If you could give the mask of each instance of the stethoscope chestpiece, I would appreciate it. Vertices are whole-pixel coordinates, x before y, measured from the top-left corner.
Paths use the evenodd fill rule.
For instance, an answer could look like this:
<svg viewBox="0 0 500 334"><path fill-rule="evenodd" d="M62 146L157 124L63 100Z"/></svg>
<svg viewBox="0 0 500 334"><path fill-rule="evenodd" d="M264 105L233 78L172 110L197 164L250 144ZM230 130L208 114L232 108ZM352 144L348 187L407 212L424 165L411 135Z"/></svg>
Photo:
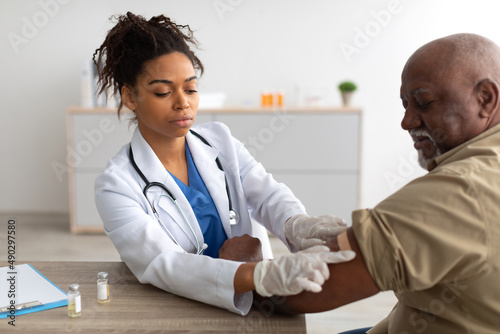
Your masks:
<svg viewBox="0 0 500 334"><path fill-rule="evenodd" d="M231 210L229 211L230 225L237 225L239 222L239 216L235 210Z"/></svg>

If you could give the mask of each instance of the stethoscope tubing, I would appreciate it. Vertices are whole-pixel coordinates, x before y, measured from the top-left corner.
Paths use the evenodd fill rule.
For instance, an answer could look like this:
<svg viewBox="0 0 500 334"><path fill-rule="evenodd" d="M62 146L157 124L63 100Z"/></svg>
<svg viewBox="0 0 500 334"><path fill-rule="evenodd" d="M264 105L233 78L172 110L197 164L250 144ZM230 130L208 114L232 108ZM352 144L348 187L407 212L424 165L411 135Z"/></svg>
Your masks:
<svg viewBox="0 0 500 334"><path fill-rule="evenodd" d="M146 199L149 203L155 216L162 227L176 244L186 253L187 253L162 221L157 211L153 201L149 200L147 193L149 189L156 186L161 188L167 193L158 197L157 196L158 202L160 197L165 196L170 198L181 214L185 222L191 231L196 241L197 254L200 255L207 248L206 244L201 245L196 234L175 197L164 184L159 182L150 182L142 172L135 161L132 149L132 145L129 146L129 158L134 168L138 174L145 183L143 190L143 193ZM216 163L219 169L224 173L225 185L229 205L230 223L232 225L236 225L239 218L237 212L233 209L229 185L221 163L218 157L216 157ZM212 147L204 137L192 130L190 132L201 140L205 144Z"/></svg>
<svg viewBox="0 0 500 334"><path fill-rule="evenodd" d="M158 203L162 196L169 197L177 208L177 209L181 214L186 224L189 228L196 241L197 255L202 254L204 250L208 247L206 244L201 244L196 234L184 213L177 200L173 198L168 194L166 195L161 195L156 198L156 200ZM156 217L158 221L163 228L177 245L182 248L177 240L163 222L160 217L159 214L155 208L154 202L151 206ZM182 249L184 253L188 253L183 249Z"/></svg>
<svg viewBox="0 0 500 334"><path fill-rule="evenodd" d="M224 174L225 183L226 191L228 199L229 209L230 212L236 212L234 209L233 211L232 200L230 195L230 191L228 182L223 168L219 158L217 156L215 160L218 167ZM212 147L212 145L202 136L198 133L193 130L190 130L191 133L197 137L205 144L210 147ZM230 223L233 225L235 224Z"/></svg>

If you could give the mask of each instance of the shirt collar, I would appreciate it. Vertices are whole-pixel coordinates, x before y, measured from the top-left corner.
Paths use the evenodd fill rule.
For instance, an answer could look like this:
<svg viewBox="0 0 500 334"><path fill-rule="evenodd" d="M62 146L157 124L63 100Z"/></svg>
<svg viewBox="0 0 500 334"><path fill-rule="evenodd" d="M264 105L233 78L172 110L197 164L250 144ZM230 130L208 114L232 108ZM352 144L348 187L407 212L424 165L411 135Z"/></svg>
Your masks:
<svg viewBox="0 0 500 334"><path fill-rule="evenodd" d="M436 168L438 166L443 164L447 162L451 162L455 160L453 157L459 152L460 152L465 148L474 143L478 142L499 132L500 132L500 124L498 124L487 130L475 137L471 139L452 149L445 153L440 155L434 159L428 164L427 168L429 172Z"/></svg>

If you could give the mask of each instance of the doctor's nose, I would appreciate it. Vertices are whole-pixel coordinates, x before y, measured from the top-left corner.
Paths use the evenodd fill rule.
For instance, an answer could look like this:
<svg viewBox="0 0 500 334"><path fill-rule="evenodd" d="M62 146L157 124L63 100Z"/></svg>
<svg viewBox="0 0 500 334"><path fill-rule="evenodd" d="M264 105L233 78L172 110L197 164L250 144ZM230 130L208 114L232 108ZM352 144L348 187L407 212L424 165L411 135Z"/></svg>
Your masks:
<svg viewBox="0 0 500 334"><path fill-rule="evenodd" d="M188 108L189 107L189 103L187 98L183 93L179 93L178 95L177 93L176 99L174 103L173 108L176 110L183 110Z"/></svg>

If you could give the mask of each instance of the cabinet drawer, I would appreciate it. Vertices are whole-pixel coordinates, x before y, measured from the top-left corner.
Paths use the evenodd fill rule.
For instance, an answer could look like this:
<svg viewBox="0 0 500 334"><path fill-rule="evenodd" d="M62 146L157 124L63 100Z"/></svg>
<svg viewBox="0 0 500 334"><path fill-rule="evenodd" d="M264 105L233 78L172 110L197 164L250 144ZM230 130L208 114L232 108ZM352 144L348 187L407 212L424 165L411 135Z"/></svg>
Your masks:
<svg viewBox="0 0 500 334"><path fill-rule="evenodd" d="M216 114L216 120L223 122L230 128L233 136L241 140L258 161L262 162L265 168L278 170L282 169L291 170L327 170L350 171L358 169L359 135L359 126L360 118L359 114L327 114L291 113L271 113L264 114Z"/></svg>
<svg viewBox="0 0 500 334"><path fill-rule="evenodd" d="M342 218L351 225L351 215L352 211L358 209L358 174L333 175L325 174L308 175L288 173L287 174L275 172L273 176L277 181L285 184L292 190L294 194L304 205L308 214L316 216L326 214L331 214Z"/></svg>

